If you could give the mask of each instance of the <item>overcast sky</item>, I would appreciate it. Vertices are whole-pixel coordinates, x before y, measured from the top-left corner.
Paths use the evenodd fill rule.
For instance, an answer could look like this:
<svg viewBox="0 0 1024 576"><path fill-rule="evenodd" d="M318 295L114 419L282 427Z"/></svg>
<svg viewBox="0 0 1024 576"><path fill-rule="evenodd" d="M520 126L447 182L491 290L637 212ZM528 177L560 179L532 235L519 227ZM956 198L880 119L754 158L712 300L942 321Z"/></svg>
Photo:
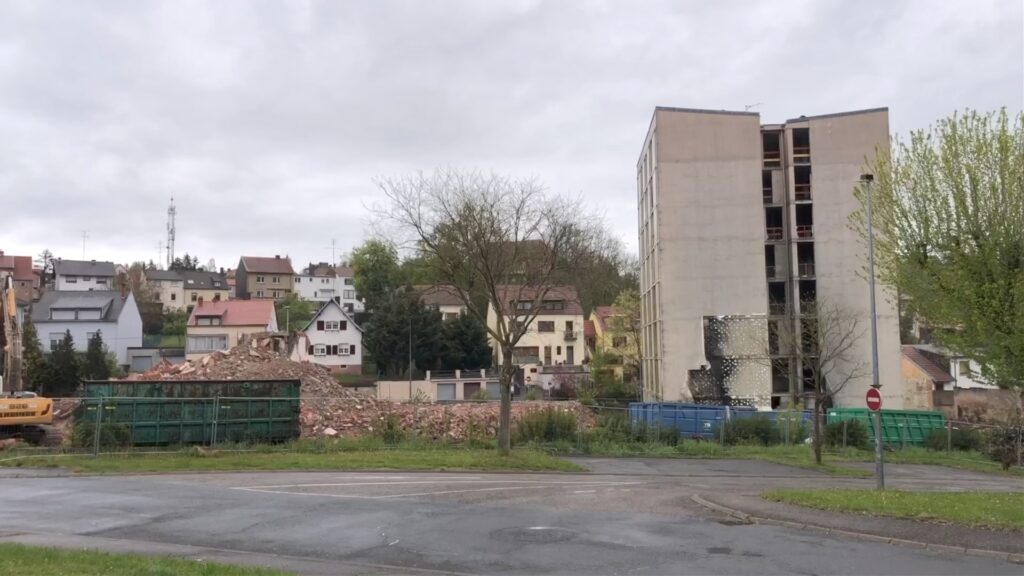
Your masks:
<svg viewBox="0 0 1024 576"><path fill-rule="evenodd" d="M86 258L122 261L157 259L170 196L177 206L177 248L233 268L241 255L291 255L296 266L330 258L332 238L343 253L366 238L366 207L376 200L373 177L401 175L445 165L536 177L553 192L589 198L628 247L636 247L635 162L655 105L760 111L765 124L800 116L888 105L892 132L903 134L963 108L1019 110L1024 99L1024 20L1021 0L926 1L660 2L391 2L387 1L189 2L2 1L0 11L0 248L11 254L37 254L45 247L66 258L82 257L82 231L87 231Z"/></svg>

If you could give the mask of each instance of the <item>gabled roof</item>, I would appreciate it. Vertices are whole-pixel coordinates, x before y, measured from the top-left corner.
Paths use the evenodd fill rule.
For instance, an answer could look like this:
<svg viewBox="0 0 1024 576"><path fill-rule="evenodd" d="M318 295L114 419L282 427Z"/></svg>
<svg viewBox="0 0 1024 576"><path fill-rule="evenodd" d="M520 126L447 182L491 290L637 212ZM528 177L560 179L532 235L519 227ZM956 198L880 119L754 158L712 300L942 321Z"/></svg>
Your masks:
<svg viewBox="0 0 1024 576"><path fill-rule="evenodd" d="M196 318L200 316L205 317L221 317L221 326L267 326L275 314L274 302L270 300L229 300L231 301L198 302L194 307L187 326L197 326Z"/></svg>
<svg viewBox="0 0 1024 576"><path fill-rule="evenodd" d="M421 301L424 305L431 306L463 306L465 304L459 294L458 290L452 285L413 285L414 291L418 293Z"/></svg>
<svg viewBox="0 0 1024 576"><path fill-rule="evenodd" d="M556 286L548 288L543 301L564 301L564 308L560 310L553 310L541 309L537 315L583 315L583 310L579 300L577 290L572 286ZM509 316L512 311L507 307L516 300L532 302L543 289L535 287L512 285L499 285L497 291L499 300L504 309L503 313Z"/></svg>
<svg viewBox="0 0 1024 576"><path fill-rule="evenodd" d="M325 302L313 316L307 324L303 327L302 332L308 331L328 307L335 307L340 310L349 323L354 327L361 332L364 330L358 325L350 314L339 304L334 300L332 299Z"/></svg>
<svg viewBox="0 0 1024 576"><path fill-rule="evenodd" d="M247 272L252 273L289 274L294 274L294 270L289 256L262 257L242 256L240 260L240 267L244 266Z"/></svg>
<svg viewBox="0 0 1024 576"><path fill-rule="evenodd" d="M229 286L224 275L218 273L202 271L185 271L180 273L184 280L186 289L228 290Z"/></svg>
<svg viewBox="0 0 1024 576"><path fill-rule="evenodd" d="M75 322L76 320L50 320L50 310L97 309L104 311L100 320L77 320L80 321L89 321L116 322L120 314L126 299L119 291L48 291L43 294L38 302L32 306L32 321L36 323L51 322Z"/></svg>
<svg viewBox="0 0 1024 576"><path fill-rule="evenodd" d="M302 275L316 277L328 277L326 278L336 277L336 271L330 264L323 262L315 264L311 263L306 269L302 271Z"/></svg>
<svg viewBox="0 0 1024 576"><path fill-rule="evenodd" d="M911 345L903 345L902 352L905 357L916 365L922 370L936 383L946 383L951 382L955 379L950 375L948 371L926 356L922 351Z"/></svg>
<svg viewBox="0 0 1024 576"><path fill-rule="evenodd" d="M114 277L116 273L114 262L104 261L89 261L67 260L58 259L53 261L55 273L58 276L64 275L77 276L83 276Z"/></svg>
<svg viewBox="0 0 1024 576"><path fill-rule="evenodd" d="M0 271L9 272L15 280L24 281L30 281L34 280L32 261L31 256L22 256L6 255L0 250Z"/></svg>
<svg viewBox="0 0 1024 576"><path fill-rule="evenodd" d="M144 275L147 280L154 281L183 281L182 274L181 272L173 270L144 270Z"/></svg>
<svg viewBox="0 0 1024 576"><path fill-rule="evenodd" d="M614 306L596 306L593 310L593 314L596 318L603 331L608 329L607 323L608 319L617 316L622 316L616 310Z"/></svg>
<svg viewBox="0 0 1024 576"><path fill-rule="evenodd" d="M354 273L353 269L349 266L343 265L335 266L334 269L337 277L353 277Z"/></svg>
<svg viewBox="0 0 1024 576"><path fill-rule="evenodd" d="M596 336L596 332L595 325L594 321L590 320L584 320L584 336L587 338Z"/></svg>

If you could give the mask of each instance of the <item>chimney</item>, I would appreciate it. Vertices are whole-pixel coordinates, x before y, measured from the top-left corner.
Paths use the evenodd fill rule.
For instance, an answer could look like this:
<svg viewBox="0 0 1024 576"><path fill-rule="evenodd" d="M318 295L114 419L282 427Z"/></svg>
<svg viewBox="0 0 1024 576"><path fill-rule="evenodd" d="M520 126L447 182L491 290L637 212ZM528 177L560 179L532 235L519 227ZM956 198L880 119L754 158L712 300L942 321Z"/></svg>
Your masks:
<svg viewBox="0 0 1024 576"><path fill-rule="evenodd" d="M198 307L202 307L203 303L203 297L201 296L199 296L197 300L197 302L196 306Z"/></svg>
<svg viewBox="0 0 1024 576"><path fill-rule="evenodd" d="M90 261L93 264L97 263L96 262L96 260L94 259Z"/></svg>
<svg viewBox="0 0 1024 576"><path fill-rule="evenodd" d="M280 255L275 255L275 259L280 259Z"/></svg>

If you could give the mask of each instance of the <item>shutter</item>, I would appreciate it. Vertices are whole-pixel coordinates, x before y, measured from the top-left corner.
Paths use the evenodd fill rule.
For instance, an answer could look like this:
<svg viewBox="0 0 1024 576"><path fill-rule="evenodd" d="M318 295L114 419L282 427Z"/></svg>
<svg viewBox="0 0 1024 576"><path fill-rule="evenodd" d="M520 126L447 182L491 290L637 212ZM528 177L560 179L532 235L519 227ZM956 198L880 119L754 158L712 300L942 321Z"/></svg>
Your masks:
<svg viewBox="0 0 1024 576"><path fill-rule="evenodd" d="M330 354L334 356L337 356L338 354L338 346L336 345L331 345L331 350Z"/></svg>
<svg viewBox="0 0 1024 576"><path fill-rule="evenodd" d="M309 345L308 348L308 353L309 355L313 355L314 353L314 347L313 345Z"/></svg>
<svg viewBox="0 0 1024 576"><path fill-rule="evenodd" d="M356 345L351 345L350 348L350 354L356 354Z"/></svg>
<svg viewBox="0 0 1024 576"><path fill-rule="evenodd" d="M340 330L345 331L343 330L347 330L347 321L340 321Z"/></svg>
<svg viewBox="0 0 1024 576"><path fill-rule="evenodd" d="M317 331L324 331L324 321L322 320L318 320L316 324L316 327Z"/></svg>

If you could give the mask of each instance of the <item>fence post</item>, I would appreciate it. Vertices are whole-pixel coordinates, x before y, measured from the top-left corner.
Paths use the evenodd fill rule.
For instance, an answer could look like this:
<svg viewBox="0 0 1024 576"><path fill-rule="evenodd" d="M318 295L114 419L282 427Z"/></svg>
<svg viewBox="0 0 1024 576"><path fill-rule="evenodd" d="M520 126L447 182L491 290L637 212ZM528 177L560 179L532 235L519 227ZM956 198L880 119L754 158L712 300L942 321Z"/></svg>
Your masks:
<svg viewBox="0 0 1024 576"><path fill-rule="evenodd" d="M719 433L720 441L720 445L724 447L725 441L724 443L725 422L725 418L720 418Z"/></svg>
<svg viewBox="0 0 1024 576"><path fill-rule="evenodd" d="M216 446L216 442L218 430L219 399L219 394L216 394L214 398L211 430L212 432L210 442L210 448L212 449Z"/></svg>
<svg viewBox="0 0 1024 576"><path fill-rule="evenodd" d="M951 440L952 424L952 420L947 419L947 436L946 449L947 453L951 453Z"/></svg>
<svg viewBox="0 0 1024 576"><path fill-rule="evenodd" d="M103 405L103 396L99 397L96 415L93 444L93 456L98 456L100 447L100 441L102 425Z"/></svg>
<svg viewBox="0 0 1024 576"><path fill-rule="evenodd" d="M787 446L789 445L789 439L790 425L789 418L785 415L780 415L779 420L783 423L783 427L784 445Z"/></svg>
<svg viewBox="0 0 1024 576"><path fill-rule="evenodd" d="M848 421L844 419L842 422L843 426L843 434L842 445L845 450L847 447L848 442L847 437L847 423Z"/></svg>
<svg viewBox="0 0 1024 576"><path fill-rule="evenodd" d="M1022 435L1024 435L1024 426L1019 426L1017 432L1017 463L1018 467L1022 467Z"/></svg>

